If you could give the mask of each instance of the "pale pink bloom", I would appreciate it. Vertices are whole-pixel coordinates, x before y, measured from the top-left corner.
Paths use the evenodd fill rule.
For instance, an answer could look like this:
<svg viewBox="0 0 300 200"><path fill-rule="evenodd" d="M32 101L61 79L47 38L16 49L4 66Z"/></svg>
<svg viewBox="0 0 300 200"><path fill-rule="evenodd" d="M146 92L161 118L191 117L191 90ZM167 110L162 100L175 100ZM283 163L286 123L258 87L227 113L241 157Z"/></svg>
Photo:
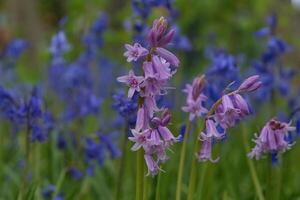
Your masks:
<svg viewBox="0 0 300 200"><path fill-rule="evenodd" d="M254 156L257 160L260 159L263 154L280 153L282 153L290 149L293 144L290 144L287 140L286 142L285 137L289 131L294 131L295 129L296 128L291 126L291 122L289 123L281 122L274 119L272 119L264 126L259 136L256 135L256 137L253 141L257 144L256 145L248 155L250 158L254 158Z"/></svg>
<svg viewBox="0 0 300 200"><path fill-rule="evenodd" d="M141 57L142 57L148 54L148 50L140 45L139 43L135 43L133 46L128 44L125 44L125 47L127 50L124 54L125 57L127 57L127 62L136 61Z"/></svg>
<svg viewBox="0 0 300 200"><path fill-rule="evenodd" d="M142 76L135 76L135 75L133 71L134 70L130 70L128 75L122 76L117 78L118 81L126 84L129 88L128 93L128 97L131 98L134 94L135 91L140 92L141 89L140 86L144 79L144 77Z"/></svg>

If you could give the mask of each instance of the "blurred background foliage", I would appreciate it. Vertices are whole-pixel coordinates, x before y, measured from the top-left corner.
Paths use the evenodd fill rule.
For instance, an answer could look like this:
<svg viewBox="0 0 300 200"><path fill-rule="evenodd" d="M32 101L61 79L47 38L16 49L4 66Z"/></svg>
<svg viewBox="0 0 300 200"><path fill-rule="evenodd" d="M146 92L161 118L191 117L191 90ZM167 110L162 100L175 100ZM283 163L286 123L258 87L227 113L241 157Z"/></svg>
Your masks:
<svg viewBox="0 0 300 200"><path fill-rule="evenodd" d="M72 52L73 56L80 51L81 45L78 41L92 22L100 12L106 12L109 16L109 27L105 34L105 45L103 49L108 56L118 60L122 63L123 44L130 41L130 33L124 29L124 21L131 16L131 1L115 0L90 0L86 1L76 0L29 0L25 1L13 0L1 1L0 21L1 39L1 47L11 38L18 37L24 38L30 41L31 47L24 57L30 55L28 60L23 59L23 64L19 65L19 71L26 74L21 77L32 81L37 80L44 67L45 60L49 59L48 48L51 36L57 31L58 23L63 17L67 17L67 22L65 28L68 36L72 45ZM278 14L279 22L278 32L286 39L288 43L293 45L293 51L285 60L288 65L297 66L299 51L300 42L297 36L300 34L300 30L297 24L300 14L292 5L290 1L286 0L245 0L241 1L237 0L176 0L174 6L179 12L178 22L182 32L190 39L193 46L192 51L185 53L182 57L184 70L199 73L199 67L203 66L206 62L203 58L204 50L210 40L214 40L217 46L223 47L233 54L243 54L247 57L253 57L257 56L262 52L257 52L259 43L254 41L253 33L260 27L264 26L266 16L273 13ZM151 21L154 17L166 14L164 10L157 9L152 15Z"/></svg>

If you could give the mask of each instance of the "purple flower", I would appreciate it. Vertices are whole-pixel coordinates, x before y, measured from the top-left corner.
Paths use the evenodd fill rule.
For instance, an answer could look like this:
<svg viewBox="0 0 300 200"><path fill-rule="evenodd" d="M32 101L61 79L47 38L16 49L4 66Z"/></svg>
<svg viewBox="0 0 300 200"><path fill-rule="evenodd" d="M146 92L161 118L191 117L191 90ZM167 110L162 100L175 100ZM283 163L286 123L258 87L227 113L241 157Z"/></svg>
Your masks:
<svg viewBox="0 0 300 200"><path fill-rule="evenodd" d="M144 90L141 95L144 96L153 96L160 95L164 94L164 87L166 83L166 80L157 79L159 78L155 75L151 76L148 75L145 79L143 83L142 82L142 87L144 87ZM148 61L146 64L145 62L144 65L144 69L145 69L147 65L150 66L147 63L149 63Z"/></svg>
<svg viewBox="0 0 300 200"><path fill-rule="evenodd" d="M142 147L145 147L148 143L148 138L150 134L149 130L147 129L143 131L139 131L135 129L132 129L131 131L133 136L128 138L130 140L136 143L132 146L131 150L134 151L136 151Z"/></svg>
<svg viewBox="0 0 300 200"><path fill-rule="evenodd" d="M178 67L180 63L179 59L172 53L169 51L163 48L158 47L157 49L156 47L156 53L161 57L171 64L172 65L176 67Z"/></svg>
<svg viewBox="0 0 300 200"><path fill-rule="evenodd" d="M213 159L212 156L212 138L205 135L201 135L201 138L198 138L202 141L202 145L200 150L196 155L199 161L200 162L204 162L209 160L210 161L213 163L218 162L219 158L218 156L216 159Z"/></svg>
<svg viewBox="0 0 300 200"><path fill-rule="evenodd" d="M205 141L205 137L206 138L220 139L224 138L225 134L224 132L220 133L217 129L216 123L211 119L207 119L206 122L206 129L205 133L203 132L202 132L200 137L204 138Z"/></svg>
<svg viewBox="0 0 300 200"><path fill-rule="evenodd" d="M259 136L255 136L257 137L253 140L256 144L256 145L248 155L250 158L254 158L254 156L257 160L260 159L263 154L282 153L290 149L293 144L291 144L287 141L285 140L285 136L287 135L289 131L294 131L295 129L296 128L291 126L291 121L290 123L286 123L278 121L274 119L271 119L263 128Z"/></svg>
<svg viewBox="0 0 300 200"><path fill-rule="evenodd" d="M171 30L167 33L166 34L167 28L167 22L164 17L159 18L161 19L156 19L153 23L153 25L149 33L148 34L148 43L149 43L151 47L160 47L164 46L169 43L172 39L175 33L175 31L173 30Z"/></svg>
<svg viewBox="0 0 300 200"><path fill-rule="evenodd" d="M157 175L159 168L158 163L153 159L151 155L146 154L145 153L144 158L146 162L146 164L148 168L147 176L151 174L153 176Z"/></svg>
<svg viewBox="0 0 300 200"><path fill-rule="evenodd" d="M148 128L149 113L147 109L146 110L145 106L142 106L138 109L137 114L136 125L135 130L138 131L144 130Z"/></svg>
<svg viewBox="0 0 300 200"><path fill-rule="evenodd" d="M244 98L239 94L233 94L231 97L234 107L240 110L240 118L242 118L250 114L250 109L248 104Z"/></svg>
<svg viewBox="0 0 300 200"><path fill-rule="evenodd" d="M139 109L138 109L135 129L131 129L132 136L128 139L136 143L132 146L132 151L136 151L142 147L145 154L145 160L148 167L148 174L156 175L159 169L158 164L165 162L168 158L166 151L174 142L178 141L167 127L170 120L170 113L166 110L161 110L157 105L157 97L166 94L166 82L177 72L171 68L171 65L177 67L179 64L179 60L172 53L165 49L155 49L158 47L162 47L170 42L173 37L174 31L167 32L167 24L164 18L160 18L159 20L155 20L151 29L148 35L148 42L151 49L147 51L147 59L142 63L143 76L138 79L133 73L128 76L119 77L117 81L125 82L130 87L129 96L132 96L135 91L137 91ZM146 53L139 44L134 46L127 46L128 51L124 54L128 57L127 61L136 60ZM159 111L162 111L160 117L157 116Z"/></svg>
<svg viewBox="0 0 300 200"><path fill-rule="evenodd" d="M57 34L53 36L51 41L51 45L49 49L50 53L55 57L56 56L60 56L64 54L64 53L69 51L70 50L70 46L67 39L65 34L62 30L57 33Z"/></svg>
<svg viewBox="0 0 300 200"><path fill-rule="evenodd" d="M261 83L260 79L259 75L255 75L250 77L245 80L244 81L240 86L238 89L238 91L242 93L243 92L251 92L257 90L260 86L261 88L262 82Z"/></svg>
<svg viewBox="0 0 300 200"><path fill-rule="evenodd" d="M157 56L153 56L152 59L152 68L154 68L150 71L153 71L157 79L164 80L169 79L172 75L171 76L171 71L169 67L170 67L170 63L169 63Z"/></svg>
<svg viewBox="0 0 300 200"><path fill-rule="evenodd" d="M188 84L187 84L185 89L183 90L188 96L187 95L186 105L182 107L182 110L189 113L189 120L192 121L193 121L195 117L200 117L204 114L208 112L208 111L203 105L203 104L207 99L207 98L202 92L204 85L204 76L202 76L194 79L192 85Z"/></svg>
<svg viewBox="0 0 300 200"><path fill-rule="evenodd" d="M241 114L241 110L237 108L234 107L232 100L229 95L224 95L222 98L222 102L218 107L216 110L215 120L225 129L230 128L228 127L233 127L238 119L240 119Z"/></svg>
<svg viewBox="0 0 300 200"><path fill-rule="evenodd" d="M126 84L129 88L128 94L128 98L132 98L132 95L133 97L135 91L140 92L140 84L143 82L144 78L143 76L135 76L135 75L133 71L134 70L130 70L128 75L122 76L117 78L118 81L122 83L126 83Z"/></svg>
<svg viewBox="0 0 300 200"><path fill-rule="evenodd" d="M13 40L7 45L6 50L6 56L12 59L18 59L24 51L24 50L28 48L29 46L28 42L21 39L15 39Z"/></svg>
<svg viewBox="0 0 300 200"><path fill-rule="evenodd" d="M148 54L148 50L143 47L138 43L135 43L133 46L128 44L125 45L125 47L127 50L124 54L125 57L127 57L127 62L136 61L140 58Z"/></svg>

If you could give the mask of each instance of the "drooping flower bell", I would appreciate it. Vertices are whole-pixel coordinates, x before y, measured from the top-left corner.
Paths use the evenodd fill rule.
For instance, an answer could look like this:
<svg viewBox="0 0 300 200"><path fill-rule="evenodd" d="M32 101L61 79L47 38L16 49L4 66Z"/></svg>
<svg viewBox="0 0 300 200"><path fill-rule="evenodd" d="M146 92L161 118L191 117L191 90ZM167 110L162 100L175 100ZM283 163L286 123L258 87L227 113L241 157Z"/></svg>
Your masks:
<svg viewBox="0 0 300 200"><path fill-rule="evenodd" d="M251 159L255 157L258 161L262 156L262 155L267 154L282 153L290 149L293 144L291 144L285 139L289 131L294 131L295 129L296 128L291 126L291 122L289 123L282 122L275 119L271 119L263 128L259 136L256 135L256 137L253 141L257 144L256 145L248 155Z"/></svg>
<svg viewBox="0 0 300 200"><path fill-rule="evenodd" d="M200 150L196 155L200 163L208 160L214 163L215 161L216 163L219 159L219 157L215 159L212 158L212 152L213 141L221 140L225 136L225 132L219 132L217 129L217 125L214 121L213 119L206 119L205 125L206 123L206 128L205 132L201 132L199 138L200 141L202 141L202 145Z"/></svg>

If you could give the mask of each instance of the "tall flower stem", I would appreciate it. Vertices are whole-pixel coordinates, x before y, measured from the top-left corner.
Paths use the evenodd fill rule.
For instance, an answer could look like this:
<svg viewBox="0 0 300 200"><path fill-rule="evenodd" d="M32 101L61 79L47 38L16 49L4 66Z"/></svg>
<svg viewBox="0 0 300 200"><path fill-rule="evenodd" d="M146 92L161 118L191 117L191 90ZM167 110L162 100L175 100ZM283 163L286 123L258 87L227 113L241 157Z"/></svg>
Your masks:
<svg viewBox="0 0 300 200"><path fill-rule="evenodd" d="M265 199L263 194L262 190L258 177L256 170L254 166L253 160L247 158L247 162L250 172L251 176L256 192L256 194L259 200L263 200ZM249 143L248 145L247 131L246 127L243 123L242 126L242 134L244 147L246 152L249 152L250 150Z"/></svg>
<svg viewBox="0 0 300 200"><path fill-rule="evenodd" d="M144 181L144 165L143 154L143 150L139 150L137 153L137 158L136 163L137 161L136 178L136 200L141 200L143 199Z"/></svg>
<svg viewBox="0 0 300 200"><path fill-rule="evenodd" d="M156 187L155 198L155 200L160 200L160 191L161 185L160 187L161 181L161 171L158 172Z"/></svg>
<svg viewBox="0 0 300 200"><path fill-rule="evenodd" d="M188 200L192 200L195 193L196 182L198 174L197 166L197 162L195 154L194 156L193 154L191 166L191 171L189 179L188 196L187 198ZM193 152L196 152L199 148L200 147L200 143L196 137L194 145L194 149ZM204 126L203 122L201 120L201 125L200 130L202 130Z"/></svg>
<svg viewBox="0 0 300 200"><path fill-rule="evenodd" d="M196 157L194 155L193 157L191 167L191 173L189 179L188 197L188 200L192 200L195 192L196 182L197 176L198 174ZM207 114L206 118L210 117L215 111L222 101L222 98L219 98L212 106ZM194 147L194 151L192 152L196 152L200 145L200 143L197 138L195 141ZM202 126L200 129L200 130L204 130L205 128L205 119L204 122L201 122ZM226 94L229 96L235 94L235 92L233 92Z"/></svg>
<svg viewBox="0 0 300 200"><path fill-rule="evenodd" d="M272 164L271 155L270 158L268 161L268 177L267 184L266 199L278 200L280 199L281 181L281 174L280 165L275 166Z"/></svg>
<svg viewBox="0 0 300 200"><path fill-rule="evenodd" d="M180 200L181 199L181 195L182 181L184 167L185 157L186 153L187 145L188 136L191 124L191 123L192 122L188 121L184 135L183 144L181 149L179 165L178 173L177 178L176 196L176 200Z"/></svg>
<svg viewBox="0 0 300 200"><path fill-rule="evenodd" d="M119 164L119 168L117 180L116 195L116 200L119 200L122 195L122 191L123 181L124 174L126 163L126 159L127 141L127 134L129 129L128 124L128 123L125 124L127 124L125 129L123 141L122 146L122 153L123 153ZM127 122L127 120L125 121Z"/></svg>
<svg viewBox="0 0 300 200"><path fill-rule="evenodd" d="M270 154L269 159L267 165L268 175L267 180L267 184L266 199L269 199L276 200L280 199L281 185L281 167L280 163L276 163L275 166L272 162L272 158ZM271 115L274 116L278 113L278 106L280 105L278 101L278 96L275 90L273 89L271 96L271 100L270 107Z"/></svg>

